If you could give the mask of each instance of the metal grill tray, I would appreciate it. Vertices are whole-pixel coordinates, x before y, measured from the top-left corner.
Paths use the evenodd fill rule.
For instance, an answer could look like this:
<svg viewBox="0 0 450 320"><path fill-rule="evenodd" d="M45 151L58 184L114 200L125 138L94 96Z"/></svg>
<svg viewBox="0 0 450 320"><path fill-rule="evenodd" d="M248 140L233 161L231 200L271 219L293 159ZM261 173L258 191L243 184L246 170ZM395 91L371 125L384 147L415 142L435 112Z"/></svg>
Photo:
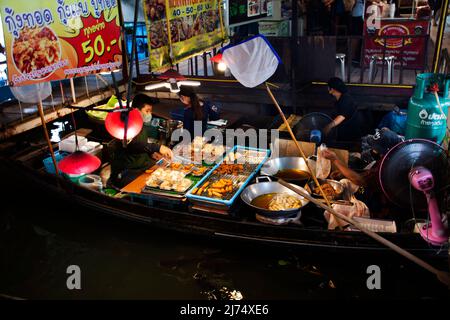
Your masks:
<svg viewBox="0 0 450 320"><path fill-rule="evenodd" d="M266 149L261 149L242 146L236 146L227 152L226 156L211 170L193 187L186 193L186 196L191 202L196 203L213 204L221 206L230 207L239 195L267 160L270 155L270 150ZM215 172L218 167L222 164L230 152L245 152L248 151L257 151L263 158L259 164L252 164L244 163L244 172L237 176L229 175L220 175ZM233 180L240 184L239 188L230 193L226 194L225 200L201 195L192 194L192 191L198 189L207 181L212 183L224 178Z"/></svg>

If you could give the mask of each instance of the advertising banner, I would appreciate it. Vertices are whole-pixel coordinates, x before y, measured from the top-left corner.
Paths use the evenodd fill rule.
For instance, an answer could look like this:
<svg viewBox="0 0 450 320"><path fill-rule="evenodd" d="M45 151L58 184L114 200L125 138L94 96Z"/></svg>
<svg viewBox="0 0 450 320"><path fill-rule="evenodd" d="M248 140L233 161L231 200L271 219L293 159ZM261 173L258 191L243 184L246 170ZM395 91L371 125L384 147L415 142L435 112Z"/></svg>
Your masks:
<svg viewBox="0 0 450 320"><path fill-rule="evenodd" d="M222 11L220 7L220 1L216 0L143 0L147 28L148 40L150 52L150 60L149 67L151 71L158 71L163 69L218 45L224 41L226 36L223 23Z"/></svg>
<svg viewBox="0 0 450 320"><path fill-rule="evenodd" d="M118 0L43 0L39 1L19 0L0 0L0 9L6 46L9 84L13 86L29 85L47 81L64 79L117 69L122 67L122 49Z"/></svg>
<svg viewBox="0 0 450 320"><path fill-rule="evenodd" d="M417 69L423 69L425 66L426 52L429 30L429 21L425 20L411 20L381 19L379 29L373 28L368 28L366 23L364 29L364 65L368 66L372 55L382 55L385 47L386 49L385 56L396 56L395 65L402 63L404 68ZM382 36L399 36L392 38L382 38ZM408 37L412 35L421 37ZM383 62L378 61L379 65Z"/></svg>

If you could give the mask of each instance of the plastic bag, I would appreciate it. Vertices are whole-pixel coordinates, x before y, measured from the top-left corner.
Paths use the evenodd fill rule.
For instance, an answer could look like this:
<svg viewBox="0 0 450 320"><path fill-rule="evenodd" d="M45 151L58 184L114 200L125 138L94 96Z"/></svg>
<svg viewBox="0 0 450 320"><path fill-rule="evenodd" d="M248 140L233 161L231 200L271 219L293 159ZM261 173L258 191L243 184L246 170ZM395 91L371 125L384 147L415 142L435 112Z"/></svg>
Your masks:
<svg viewBox="0 0 450 320"><path fill-rule="evenodd" d="M317 152L316 174L317 179L326 179L329 175L331 171L331 161L322 156L322 152L328 148L323 144L318 147Z"/></svg>
<svg viewBox="0 0 450 320"><path fill-rule="evenodd" d="M11 86L10 88L12 93L16 99L22 102L27 103L37 103L48 98L51 94L52 90L50 82L39 83L34 85L24 86Z"/></svg>
<svg viewBox="0 0 450 320"><path fill-rule="evenodd" d="M258 35L236 45L227 47L223 49L223 53L222 60L226 63L232 74L243 86L252 88L262 83L271 77L275 72L281 60L266 38L262 35Z"/></svg>

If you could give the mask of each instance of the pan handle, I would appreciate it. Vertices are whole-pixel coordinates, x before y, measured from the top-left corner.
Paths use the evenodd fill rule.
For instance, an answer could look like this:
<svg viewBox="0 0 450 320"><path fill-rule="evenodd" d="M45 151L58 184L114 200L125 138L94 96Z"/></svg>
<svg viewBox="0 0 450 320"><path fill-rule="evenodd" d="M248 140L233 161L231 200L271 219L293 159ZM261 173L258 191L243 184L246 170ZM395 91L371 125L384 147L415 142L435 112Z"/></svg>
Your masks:
<svg viewBox="0 0 450 320"><path fill-rule="evenodd" d="M256 177L256 183L260 183L261 181L265 180L269 182L272 182L272 179L268 176L258 176L260 177Z"/></svg>

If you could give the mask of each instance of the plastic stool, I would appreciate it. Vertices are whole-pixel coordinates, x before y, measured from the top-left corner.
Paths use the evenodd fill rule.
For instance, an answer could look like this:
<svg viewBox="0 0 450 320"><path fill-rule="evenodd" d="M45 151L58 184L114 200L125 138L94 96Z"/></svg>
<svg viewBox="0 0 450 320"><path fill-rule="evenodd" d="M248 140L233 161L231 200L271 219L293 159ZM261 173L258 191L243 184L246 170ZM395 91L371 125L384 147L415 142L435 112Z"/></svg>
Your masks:
<svg viewBox="0 0 450 320"><path fill-rule="evenodd" d="M380 55L373 55L370 57L369 68L369 75L368 73L369 82L372 83L374 79L374 71L376 71L378 67L377 66L377 61L382 61L384 56ZM384 59L386 61L388 74L387 77L387 83L392 83L393 79L394 67L394 61L397 57L390 55L389 56L385 56Z"/></svg>

